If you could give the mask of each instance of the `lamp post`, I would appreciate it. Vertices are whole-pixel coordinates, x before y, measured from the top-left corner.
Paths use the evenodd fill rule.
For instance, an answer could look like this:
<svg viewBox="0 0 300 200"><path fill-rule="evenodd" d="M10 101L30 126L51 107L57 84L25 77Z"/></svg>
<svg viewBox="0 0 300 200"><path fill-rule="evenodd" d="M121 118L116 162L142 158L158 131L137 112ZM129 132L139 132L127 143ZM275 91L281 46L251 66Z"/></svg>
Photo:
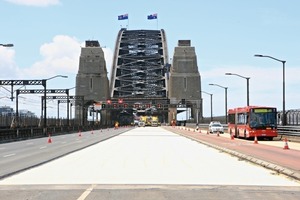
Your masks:
<svg viewBox="0 0 300 200"><path fill-rule="evenodd" d="M11 44L0 44L0 46L7 47L13 47L15 45Z"/></svg>
<svg viewBox="0 0 300 200"><path fill-rule="evenodd" d="M227 125L227 91L228 87L226 87L216 84L214 84L210 83L212 84L208 84L212 86L217 86L222 88L225 89L225 122Z"/></svg>
<svg viewBox="0 0 300 200"><path fill-rule="evenodd" d="M70 122L69 124L70 120L69 122L70 118L70 109L69 106L70 100L69 96L70 98L69 91L70 90L75 88L77 87L74 87L70 88L66 90L67 92L67 125L70 126ZM72 111L72 108L71 109Z"/></svg>
<svg viewBox="0 0 300 200"><path fill-rule="evenodd" d="M210 114L211 112L211 118L210 116L212 122L213 120L213 101L212 100L213 94L203 91L200 92L210 95L210 112L211 110Z"/></svg>
<svg viewBox="0 0 300 200"><path fill-rule="evenodd" d="M235 73L225 73L225 75L233 75L246 79L247 83L247 106L249 106L249 81L250 77L246 77Z"/></svg>
<svg viewBox="0 0 300 200"><path fill-rule="evenodd" d="M283 65L283 96L282 105L283 103L282 107L283 111L282 118L282 125L286 125L286 119L285 104L285 65L286 61L285 60L281 60L273 57L272 56L257 54L253 55L256 57L264 57L272 59L282 63Z"/></svg>
<svg viewBox="0 0 300 200"><path fill-rule="evenodd" d="M42 84L44 87L44 122L43 126L44 124L44 130L46 134L47 120L47 116L46 101L47 81L58 77L67 78L68 78L68 76L58 75L51 77L47 79L42 79Z"/></svg>

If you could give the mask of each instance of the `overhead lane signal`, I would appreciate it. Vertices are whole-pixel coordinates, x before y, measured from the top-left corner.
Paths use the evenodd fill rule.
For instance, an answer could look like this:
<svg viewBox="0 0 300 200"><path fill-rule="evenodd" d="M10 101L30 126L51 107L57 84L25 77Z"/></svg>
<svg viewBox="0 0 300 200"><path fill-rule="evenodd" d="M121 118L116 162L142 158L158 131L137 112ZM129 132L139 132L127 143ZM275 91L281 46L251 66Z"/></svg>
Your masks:
<svg viewBox="0 0 300 200"><path fill-rule="evenodd" d="M108 98L106 102L107 104L107 108L111 108L112 101L109 99Z"/></svg>

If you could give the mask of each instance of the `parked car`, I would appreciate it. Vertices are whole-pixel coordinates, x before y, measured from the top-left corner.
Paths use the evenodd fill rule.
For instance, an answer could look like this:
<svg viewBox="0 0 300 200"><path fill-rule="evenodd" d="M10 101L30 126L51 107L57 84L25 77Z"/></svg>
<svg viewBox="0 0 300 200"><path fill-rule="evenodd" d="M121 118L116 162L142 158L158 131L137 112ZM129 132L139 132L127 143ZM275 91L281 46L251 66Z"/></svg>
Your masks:
<svg viewBox="0 0 300 200"><path fill-rule="evenodd" d="M214 121L210 123L209 126L209 133L216 133L218 132L222 134L224 133L224 129L223 125L219 122Z"/></svg>

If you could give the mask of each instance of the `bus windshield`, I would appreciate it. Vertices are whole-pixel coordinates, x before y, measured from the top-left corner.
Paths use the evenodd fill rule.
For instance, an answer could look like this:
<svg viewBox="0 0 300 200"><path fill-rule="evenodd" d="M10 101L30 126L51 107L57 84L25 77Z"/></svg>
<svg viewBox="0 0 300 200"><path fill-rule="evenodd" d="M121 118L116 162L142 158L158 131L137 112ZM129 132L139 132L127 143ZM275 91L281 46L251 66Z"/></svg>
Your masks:
<svg viewBox="0 0 300 200"><path fill-rule="evenodd" d="M276 113L274 112L262 112L254 113L256 112L251 112L250 117L250 127L253 128L261 128L272 127L276 127Z"/></svg>

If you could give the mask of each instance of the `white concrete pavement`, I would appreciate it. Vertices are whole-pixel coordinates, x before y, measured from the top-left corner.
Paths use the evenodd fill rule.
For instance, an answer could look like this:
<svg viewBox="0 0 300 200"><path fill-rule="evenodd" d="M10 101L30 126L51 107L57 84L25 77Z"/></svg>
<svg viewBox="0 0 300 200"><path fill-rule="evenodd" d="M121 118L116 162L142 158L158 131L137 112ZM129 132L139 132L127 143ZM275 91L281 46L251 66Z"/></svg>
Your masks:
<svg viewBox="0 0 300 200"><path fill-rule="evenodd" d="M284 176L275 174L274 172L250 163L242 161L225 153L221 153L214 149L201 144L158 127L140 127L90 147L43 165L0 181L0 185L57 184L189 184L212 185L250 185L273 186L300 186L299 182L291 180Z"/></svg>

